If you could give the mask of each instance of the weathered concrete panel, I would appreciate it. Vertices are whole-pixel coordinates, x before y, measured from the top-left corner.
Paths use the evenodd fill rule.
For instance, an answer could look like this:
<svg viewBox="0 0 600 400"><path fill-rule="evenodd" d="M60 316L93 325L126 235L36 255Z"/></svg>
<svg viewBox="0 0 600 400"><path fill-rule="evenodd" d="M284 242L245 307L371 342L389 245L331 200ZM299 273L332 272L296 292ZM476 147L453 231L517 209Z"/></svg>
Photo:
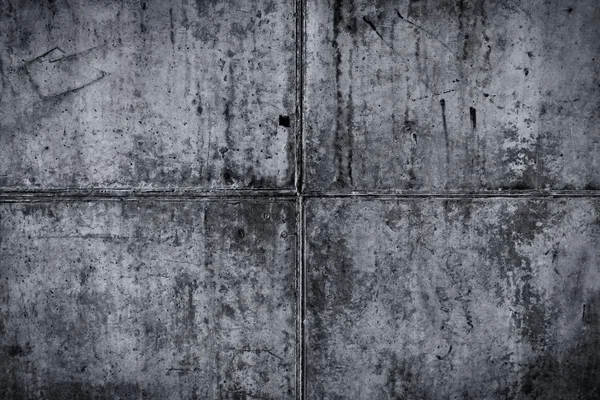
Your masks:
<svg viewBox="0 0 600 400"><path fill-rule="evenodd" d="M314 200L307 202L307 249L308 287L307 365L308 399L371 399L392 398L415 399L598 399L600 395L600 201L585 199L551 200L496 199L478 200Z"/></svg>
<svg viewBox="0 0 600 400"><path fill-rule="evenodd" d="M102 202L2 204L0 210L0 399L73 399L96 398L193 399L294 398L296 389L295 256L295 206L293 201L264 201L260 202Z"/></svg>
<svg viewBox="0 0 600 400"><path fill-rule="evenodd" d="M510 189L583 189L600 188L600 3L595 0L568 2L557 0L440 0L368 1L314 0L307 4L306 105L306 187L310 190L420 190L424 191Z"/></svg>
<svg viewBox="0 0 600 400"><path fill-rule="evenodd" d="M250 4L242 0L212 1L117 1L59 0L50 2L4 0L0 5L0 187L37 188L74 187L127 187L280 188L293 186L294 162L295 3L291 0L279 1L263 0ZM288 124L280 124L280 116L293 116Z"/></svg>

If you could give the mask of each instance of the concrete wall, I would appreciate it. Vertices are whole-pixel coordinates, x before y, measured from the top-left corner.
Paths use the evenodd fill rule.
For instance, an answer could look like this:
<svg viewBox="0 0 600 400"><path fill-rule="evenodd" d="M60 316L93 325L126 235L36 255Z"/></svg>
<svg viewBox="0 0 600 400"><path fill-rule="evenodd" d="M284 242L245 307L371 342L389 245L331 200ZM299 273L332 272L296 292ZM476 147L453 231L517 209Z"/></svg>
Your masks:
<svg viewBox="0 0 600 400"><path fill-rule="evenodd" d="M599 101L600 9L596 1L535 0L531 1L496 0L416 1L324 1L307 1L306 83L307 189L314 191L333 190L384 190L461 191L508 189L598 189L600 182L600 145L598 141Z"/></svg>
<svg viewBox="0 0 600 400"><path fill-rule="evenodd" d="M166 1L0 0L0 399L600 399L600 3L594 0L350 0Z"/></svg>
<svg viewBox="0 0 600 400"><path fill-rule="evenodd" d="M307 366L308 398L506 399L510 398L569 399L597 397L600 387L599 375L600 353L596 350L600 339L600 204L597 199L539 200L522 199L332 200L311 199L307 204L308 340Z"/></svg>
<svg viewBox="0 0 600 400"><path fill-rule="evenodd" d="M295 212L293 200L237 202L231 201L176 202L144 201L121 202L29 203L3 204L0 210L2 269L2 374L0 380L0 398L136 398L167 399L242 398L256 396L275 398L293 397L295 389L295 238Z"/></svg>

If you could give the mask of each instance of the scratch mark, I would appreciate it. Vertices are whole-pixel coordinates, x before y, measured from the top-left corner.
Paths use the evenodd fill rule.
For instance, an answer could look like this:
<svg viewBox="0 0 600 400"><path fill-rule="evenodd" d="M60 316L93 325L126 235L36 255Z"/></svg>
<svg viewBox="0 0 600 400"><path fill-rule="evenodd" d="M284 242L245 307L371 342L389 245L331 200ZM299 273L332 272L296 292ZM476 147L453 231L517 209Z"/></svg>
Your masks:
<svg viewBox="0 0 600 400"><path fill-rule="evenodd" d="M75 59L79 58L78 57L86 55L91 52L98 49L104 48L108 46L106 43L104 43L97 46L94 46L90 48L70 54L61 56L62 57L56 58L52 58L48 60L48 62L53 63ZM56 47L55 49L60 51L62 52L61 48ZM49 51L51 52L45 53L47 54L52 52L53 50ZM34 61L36 60L31 60Z"/></svg>
<svg viewBox="0 0 600 400"><path fill-rule="evenodd" d="M27 73L30 81L34 88L42 99L50 99L60 97L75 92L104 78L111 74L91 65L82 58L97 49L107 47L106 43L77 52L67 55L60 47L56 46L43 54L28 61L19 68L23 68ZM71 62L75 62L82 63L85 67L95 70L90 75L82 77L79 81L76 79L73 80L73 85L67 84L68 78L64 65L68 67ZM58 81L50 79L55 76L62 78ZM78 86L74 86L84 80L85 82ZM87 81L88 76L91 80Z"/></svg>
<svg viewBox="0 0 600 400"><path fill-rule="evenodd" d="M371 28L384 43L396 54L400 56L402 56L403 55L396 51L392 44L385 40L376 28L374 24L365 16L363 16L363 19Z"/></svg>
<svg viewBox="0 0 600 400"><path fill-rule="evenodd" d="M427 99L432 97L450 93L454 92L458 89L451 89L441 92L437 93L432 91L432 93L431 95L427 95L411 99L412 102L416 102L415 101ZM460 80L456 80L452 82L457 82Z"/></svg>
<svg viewBox="0 0 600 400"><path fill-rule="evenodd" d="M476 109L472 107L470 107L470 117L472 129L474 132L476 129Z"/></svg>
<svg viewBox="0 0 600 400"><path fill-rule="evenodd" d="M363 19L372 29L379 37L379 38L387 44L387 43L380 33L378 31L373 23L365 16L364 15Z"/></svg>
<svg viewBox="0 0 600 400"><path fill-rule="evenodd" d="M55 98L60 97L67 95L71 93L74 93L94 83L99 81L110 74L107 73L103 71L99 70L101 74L99 77L81 86L59 93L48 96L45 96L41 95L42 98L47 99Z"/></svg>
<svg viewBox="0 0 600 400"><path fill-rule="evenodd" d="M28 61L24 64L23 63L23 67L28 65L32 63L45 57L55 51L58 51L62 53L63 55L67 53L59 47L57 46L55 46L55 47L40 55Z"/></svg>
<svg viewBox="0 0 600 400"><path fill-rule="evenodd" d="M395 10L399 18L404 21L422 31L432 38L433 39L437 41L445 48L456 57L458 58L458 55L445 43L432 33L423 27L403 17L397 9Z"/></svg>

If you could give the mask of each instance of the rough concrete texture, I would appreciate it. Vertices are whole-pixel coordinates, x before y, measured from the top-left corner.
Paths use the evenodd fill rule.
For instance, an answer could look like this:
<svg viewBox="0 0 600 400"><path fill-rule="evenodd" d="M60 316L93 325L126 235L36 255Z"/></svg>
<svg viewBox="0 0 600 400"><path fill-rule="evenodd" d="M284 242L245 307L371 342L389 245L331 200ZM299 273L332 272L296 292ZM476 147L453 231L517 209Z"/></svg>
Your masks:
<svg viewBox="0 0 600 400"><path fill-rule="evenodd" d="M600 399L600 0L0 0L0 400L119 399L541 399Z"/></svg>
<svg viewBox="0 0 600 400"><path fill-rule="evenodd" d="M600 201L585 199L551 200L502 199L468 200L315 200L307 204L307 252L308 284L307 371L308 399L595 399L600 398L600 208Z"/></svg>
<svg viewBox="0 0 600 400"><path fill-rule="evenodd" d="M292 188L294 172L295 48L295 5L293 0L247 2L240 0L214 1L166 1L2 0L0 6L0 186L21 188L106 187ZM289 123L280 124L279 115L290 118Z"/></svg>
<svg viewBox="0 0 600 400"><path fill-rule="evenodd" d="M0 349L0 399L188 399L294 398L296 389L295 212L294 201L253 202L102 202L2 204L0 208Z"/></svg>
<svg viewBox="0 0 600 400"><path fill-rule="evenodd" d="M318 0L306 2L306 122L307 186L308 191L343 190L418 190L422 191L518 189L579 189L600 187L600 8L596 0L443 0L365 1Z"/></svg>

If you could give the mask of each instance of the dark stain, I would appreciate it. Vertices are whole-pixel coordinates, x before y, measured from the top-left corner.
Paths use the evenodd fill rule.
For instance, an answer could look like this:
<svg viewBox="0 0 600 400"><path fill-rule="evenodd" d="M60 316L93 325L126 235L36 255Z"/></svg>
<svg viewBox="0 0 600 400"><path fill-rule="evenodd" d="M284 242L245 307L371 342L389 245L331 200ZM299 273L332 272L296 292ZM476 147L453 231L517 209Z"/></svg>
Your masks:
<svg viewBox="0 0 600 400"><path fill-rule="evenodd" d="M346 26L347 31L352 35L355 35L357 32L358 31L357 26L356 17L352 16L349 21L349 22Z"/></svg>
<svg viewBox="0 0 600 400"><path fill-rule="evenodd" d="M419 364L418 360L413 360L412 357L407 358L399 357L395 351L391 350L389 354L383 355L379 365L376 366L376 370L383 369L385 364L387 371L384 386L386 393L386 398L398 400L409 399L433 398L431 393L427 393L427 389L418 382L418 378L413 371L413 366Z"/></svg>
<svg viewBox="0 0 600 400"><path fill-rule="evenodd" d="M334 0L333 9L333 36L332 45L334 49L335 74L336 96L336 124L334 150L334 160L337 168L337 172L335 180L337 184L344 186L341 175L343 166L343 158L342 154L343 150L342 145L341 120L343 97L341 87L341 52L338 40L340 32L340 25L342 21L342 5L340 0Z"/></svg>
<svg viewBox="0 0 600 400"><path fill-rule="evenodd" d="M462 37L463 42L461 58L464 62L471 57L476 56L477 50L483 48L487 48L486 52L489 52L492 48L488 45L489 39L486 35L481 33L484 31L487 17L484 5L484 0L477 0L471 1L459 0L458 6L459 37ZM486 65L486 72L490 72L489 65ZM489 60L489 54L483 57ZM483 36L484 42L480 42Z"/></svg>
<svg viewBox="0 0 600 400"><path fill-rule="evenodd" d="M516 326L527 341L536 349L544 349L547 335L548 321L552 320L554 311L552 307L544 303L538 288L533 286L531 282L533 271L530 258L520 250L521 245L529 243L542 231L537 222L547 220L551 217L548 201L530 201L516 202L510 205L504 204L500 212L502 222L486 226L486 230L494 237L488 248L489 257L494 261L500 277L505 281L508 287L513 286L515 278L519 280L519 284L514 292L514 304L521 312L512 314ZM509 207L517 207L512 211L508 211Z"/></svg>
<svg viewBox="0 0 600 400"><path fill-rule="evenodd" d="M347 308L353 309L362 305L352 297L357 282L360 278L352 267L353 262L348 256L348 243L343 237L325 235L321 234L314 240L315 244L311 251L311 257L315 259L326 259L332 262L326 264L328 268L320 269L313 269L309 272L311 276L307 283L308 288L307 307L313 318L311 338L311 346L317 354L328 347L329 324L330 318L338 312ZM332 217L336 219L345 217L343 210L335 210ZM308 221L312 220L315 216L308 216ZM330 220L326 225L335 225ZM309 369L314 368L309 365Z"/></svg>
<svg viewBox="0 0 600 400"><path fill-rule="evenodd" d="M477 126L476 115L476 109L472 107L470 107L470 115L471 127L473 131L475 131Z"/></svg>
<svg viewBox="0 0 600 400"><path fill-rule="evenodd" d="M233 74L233 66L230 60L228 67L228 74L225 76L229 78L228 96L224 99L226 103L223 113L226 125L224 134L225 136L226 147L231 148L235 148L231 130L233 119L233 115L231 108L234 103L236 97L235 82ZM235 181L237 176L234 172L234 167L228 156L224 158L223 177L226 184L233 184Z"/></svg>
<svg viewBox="0 0 600 400"><path fill-rule="evenodd" d="M401 375L399 372L398 360L395 353L391 353L390 358L391 367L389 369L388 375L387 375L385 384L389 397L393 399L397 397L397 380Z"/></svg>
<svg viewBox="0 0 600 400"><path fill-rule="evenodd" d="M502 189L509 190L530 190L535 188L529 184L522 181L516 181L516 182L509 185L505 185L501 186Z"/></svg>
<svg viewBox="0 0 600 400"><path fill-rule="evenodd" d="M233 184L235 181L233 177L233 173L232 172L229 168L225 167L222 174L224 182L227 184Z"/></svg>
<svg viewBox="0 0 600 400"><path fill-rule="evenodd" d="M486 70L491 70L491 64L490 59L492 48L490 45L486 45L486 49L484 54L484 58L486 66Z"/></svg>
<svg viewBox="0 0 600 400"><path fill-rule="evenodd" d="M352 68L348 69L347 83L348 91L347 97L343 94L342 69L342 58L339 40L341 32L343 20L342 13L342 4L341 0L335 0L333 12L333 36L332 44L334 48L336 95L336 124L334 146L334 160L336 168L336 175L334 179L334 185L340 187L346 187L352 183L353 133L354 104L353 106L352 89L353 85L352 78ZM351 66L353 62L353 50L356 46L356 35L352 36L353 45L349 50L349 59L348 64ZM356 18L350 18L350 22L351 30L356 30ZM354 15L354 5L351 3L350 15Z"/></svg>
<svg viewBox="0 0 600 400"><path fill-rule="evenodd" d="M223 146L219 148L219 153L221 154L222 158L224 158L226 153L230 150L228 149L230 148Z"/></svg>
<svg viewBox="0 0 600 400"><path fill-rule="evenodd" d="M520 388L521 393L532 399L545 399L549 398L564 399L600 399L600 354L597 350L600 340L598 319L593 326L589 326L581 330L576 330L577 334L568 341L563 341L549 345L531 361L521 367ZM591 300L596 302L600 296L596 293Z"/></svg>
<svg viewBox="0 0 600 400"><path fill-rule="evenodd" d="M31 346L30 346L29 342L27 342L24 348L19 345L13 345L5 346L4 345L6 354L11 357L20 357L25 356L31 354L32 350Z"/></svg>
<svg viewBox="0 0 600 400"><path fill-rule="evenodd" d="M288 127L290 127L290 118L289 116L279 115L279 126Z"/></svg>
<svg viewBox="0 0 600 400"><path fill-rule="evenodd" d="M240 228L237 231L237 236L239 239L243 239L245 237L245 233L244 229Z"/></svg>
<svg viewBox="0 0 600 400"><path fill-rule="evenodd" d="M192 105L196 106L196 112L199 117L203 114L202 100L201 93L200 82L196 81L196 99L192 99Z"/></svg>
<svg viewBox="0 0 600 400"><path fill-rule="evenodd" d="M582 305L582 321L585 326L594 327L594 328L600 326L600 295L592 296L588 301ZM600 336L599 338L599 345L600 343Z"/></svg>
<svg viewBox="0 0 600 400"><path fill-rule="evenodd" d="M184 328L181 333L183 334L181 338L189 341L196 338L196 322L195 318L196 314L196 306L194 302L194 293L199 287L197 280L192 278L188 273L182 273L175 277L175 284L174 288L175 298L177 299L178 317ZM183 343L179 341L178 345L181 346Z"/></svg>
<svg viewBox="0 0 600 400"><path fill-rule="evenodd" d="M349 85L347 109L346 123L347 131L347 173L350 186L353 186L353 159L354 137L353 125L354 123L354 111L353 88L353 70L352 66L354 62L353 57L353 51L351 51L349 57L350 68L348 70L348 77ZM352 18L351 21L352 30L357 31L356 18ZM353 40L353 49L357 48L356 36L352 36ZM350 12L353 15L355 11L354 6L353 2Z"/></svg>
<svg viewBox="0 0 600 400"><path fill-rule="evenodd" d="M463 40L462 56L461 57L463 61L468 60L468 43L469 35L464 33L465 6L464 0L458 0L458 15L459 35L462 36Z"/></svg>
<svg viewBox="0 0 600 400"><path fill-rule="evenodd" d="M223 314L228 317L232 319L236 318L235 317L235 311L231 306L227 304L223 304L222 307Z"/></svg>
<svg viewBox="0 0 600 400"><path fill-rule="evenodd" d="M500 186L504 189L515 190L529 190L534 189L540 185L538 181L543 174L539 173L542 168L539 161L539 155L543 148L542 138L544 138L545 134L539 134L535 142L528 147L516 147L503 150L504 157L508 162L503 165L505 175L508 179L508 183ZM504 140L519 143L521 140L517 128L513 124L504 128ZM526 164L526 168L521 172L516 173L508 168L509 163Z"/></svg>
<svg viewBox="0 0 600 400"><path fill-rule="evenodd" d="M414 166L416 161L416 154L417 134L415 130L418 125L416 121L405 119L402 130L405 136L407 136L412 139L413 142L410 147L410 153L409 160L407 168L407 174L409 179L406 184L408 189L413 189L417 187L417 178L416 174L414 170ZM408 109L405 114L405 118L409 117L408 116Z"/></svg>
<svg viewBox="0 0 600 400"><path fill-rule="evenodd" d="M130 179L130 185L136 182L154 182L166 184L171 184L175 181L190 183L197 182L197 179L191 179L191 166L187 165L182 165L175 177L171 171L172 164L176 159L174 155L170 155L170 149L164 142L164 138L158 130L150 130L141 134L133 135L134 150L128 153L129 162L124 163L120 165L121 175Z"/></svg>
<svg viewBox="0 0 600 400"><path fill-rule="evenodd" d="M175 42L174 21L173 18L173 9L171 8L169 9L170 23L170 40L174 50Z"/></svg>
<svg viewBox="0 0 600 400"><path fill-rule="evenodd" d="M94 271L95 273L95 268L92 266L88 266L90 267L85 267L79 272L80 284L83 288L85 286L90 276Z"/></svg>
<svg viewBox="0 0 600 400"><path fill-rule="evenodd" d="M446 103L445 99L440 99L440 103L442 116L442 123L445 142L446 152L446 167L447 171L449 170L450 162L450 148L448 128L447 124Z"/></svg>

